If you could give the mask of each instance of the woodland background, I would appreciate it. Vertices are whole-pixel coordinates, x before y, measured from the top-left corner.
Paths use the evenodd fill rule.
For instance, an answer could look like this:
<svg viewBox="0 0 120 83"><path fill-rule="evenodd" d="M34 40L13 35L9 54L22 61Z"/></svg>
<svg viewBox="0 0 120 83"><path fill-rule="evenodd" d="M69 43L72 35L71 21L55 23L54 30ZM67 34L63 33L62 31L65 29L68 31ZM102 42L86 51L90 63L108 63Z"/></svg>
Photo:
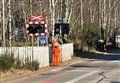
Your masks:
<svg viewBox="0 0 120 83"><path fill-rule="evenodd" d="M62 21L69 23L70 25L70 33L67 35L66 40L69 42L74 42L75 48L79 48L83 45L89 45L90 42L93 41L97 40L99 38L105 39L109 41L110 38L114 38L115 36L120 34L120 1L118 0L0 0L0 46L24 46L31 42L26 35L26 31L25 22L28 21L31 14L37 16L42 13L44 13L45 16L44 17L48 23L48 27L49 31L48 37L51 37L53 28L55 23L59 21L57 20L60 18L64 20ZM36 39L34 39L34 42L36 42Z"/></svg>

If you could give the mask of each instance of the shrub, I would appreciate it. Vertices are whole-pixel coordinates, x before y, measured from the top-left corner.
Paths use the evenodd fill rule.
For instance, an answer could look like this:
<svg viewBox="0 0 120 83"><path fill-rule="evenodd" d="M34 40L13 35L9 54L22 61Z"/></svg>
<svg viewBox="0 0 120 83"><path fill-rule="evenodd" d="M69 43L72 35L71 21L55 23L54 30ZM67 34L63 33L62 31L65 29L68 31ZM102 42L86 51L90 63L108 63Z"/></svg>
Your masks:
<svg viewBox="0 0 120 83"><path fill-rule="evenodd" d="M23 62L18 59L16 59L16 61L14 65L14 68L17 69L23 69Z"/></svg>
<svg viewBox="0 0 120 83"><path fill-rule="evenodd" d="M37 61L33 61L32 64L32 70L38 70L39 68L39 63Z"/></svg>
<svg viewBox="0 0 120 83"><path fill-rule="evenodd" d="M8 70L14 65L15 61L14 54L12 52L11 54L6 52L6 53L1 54L0 57L0 70L4 71Z"/></svg>
<svg viewBox="0 0 120 83"><path fill-rule="evenodd" d="M24 68L27 69L31 70L35 70L39 69L39 65L38 61L30 61L30 59L28 58L26 58L26 63L25 61Z"/></svg>

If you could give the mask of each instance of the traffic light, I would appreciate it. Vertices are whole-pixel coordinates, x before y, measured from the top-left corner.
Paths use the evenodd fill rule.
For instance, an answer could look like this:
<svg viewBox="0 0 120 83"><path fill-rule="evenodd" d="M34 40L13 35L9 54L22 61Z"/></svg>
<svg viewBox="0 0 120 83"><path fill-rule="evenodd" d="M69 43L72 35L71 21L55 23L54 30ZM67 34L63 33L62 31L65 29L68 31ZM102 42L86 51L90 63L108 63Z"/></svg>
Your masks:
<svg viewBox="0 0 120 83"><path fill-rule="evenodd" d="M26 29L28 30L30 34L41 33L45 33L45 29L44 26L46 25L42 24L29 24L29 27Z"/></svg>
<svg viewBox="0 0 120 83"><path fill-rule="evenodd" d="M61 29L61 33L62 35L67 34L69 34L69 24L67 23L55 23L54 34L60 34L60 27Z"/></svg>
<svg viewBox="0 0 120 83"><path fill-rule="evenodd" d="M69 34L69 23L63 23L61 24L62 28L62 35L65 34Z"/></svg>
<svg viewBox="0 0 120 83"><path fill-rule="evenodd" d="M55 24L55 29L54 27L55 31L54 29L54 34L60 34L60 24L56 23Z"/></svg>

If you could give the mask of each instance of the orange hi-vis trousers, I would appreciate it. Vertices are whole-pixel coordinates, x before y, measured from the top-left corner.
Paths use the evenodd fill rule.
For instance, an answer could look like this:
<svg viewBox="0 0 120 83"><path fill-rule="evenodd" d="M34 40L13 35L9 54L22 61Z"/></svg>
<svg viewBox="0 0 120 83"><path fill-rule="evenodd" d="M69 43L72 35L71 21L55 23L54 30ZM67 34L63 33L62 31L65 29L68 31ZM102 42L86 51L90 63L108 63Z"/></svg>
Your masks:
<svg viewBox="0 0 120 83"><path fill-rule="evenodd" d="M53 48L52 51L52 61L56 67L57 64L58 65L60 65L60 50L58 48L57 46L57 48Z"/></svg>

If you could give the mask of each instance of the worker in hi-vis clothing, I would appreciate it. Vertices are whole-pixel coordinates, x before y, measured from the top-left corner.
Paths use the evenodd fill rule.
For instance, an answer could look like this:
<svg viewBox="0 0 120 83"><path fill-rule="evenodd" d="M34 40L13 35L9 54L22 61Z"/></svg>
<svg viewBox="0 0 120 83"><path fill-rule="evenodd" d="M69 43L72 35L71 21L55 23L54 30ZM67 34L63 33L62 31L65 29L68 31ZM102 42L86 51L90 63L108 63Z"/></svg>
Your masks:
<svg viewBox="0 0 120 83"><path fill-rule="evenodd" d="M59 66L60 64L60 45L57 41L57 39L53 39L52 44L52 62L54 65L55 66Z"/></svg>

